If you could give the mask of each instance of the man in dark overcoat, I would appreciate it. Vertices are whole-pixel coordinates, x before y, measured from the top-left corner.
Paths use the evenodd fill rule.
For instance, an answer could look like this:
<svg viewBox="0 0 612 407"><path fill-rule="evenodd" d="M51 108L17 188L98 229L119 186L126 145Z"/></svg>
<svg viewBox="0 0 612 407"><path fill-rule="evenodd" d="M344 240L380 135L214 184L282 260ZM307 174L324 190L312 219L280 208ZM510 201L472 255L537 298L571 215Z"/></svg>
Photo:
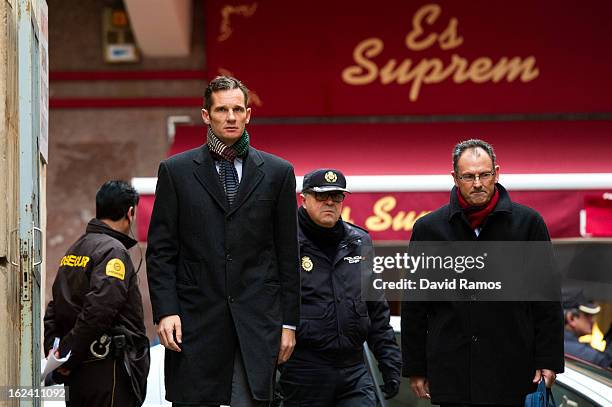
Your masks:
<svg viewBox="0 0 612 407"><path fill-rule="evenodd" d="M154 319L161 342L166 348L165 369L166 398L175 405L212 405L261 406L272 398L274 373L277 364L287 361L295 344L295 328L299 321L299 281L295 181L293 168L288 162L250 146L246 127L251 115L246 87L234 77L217 77L207 86L202 117L208 128L206 144L172 157L160 163L155 201L148 234L147 272Z"/></svg>
<svg viewBox="0 0 612 407"><path fill-rule="evenodd" d="M526 394L535 391L537 383L543 378L549 388L554 383L556 375L564 370L562 305L558 301L474 302L425 302L407 301L402 303L402 337L403 375L409 377L414 394L422 398L431 398L433 403L450 406L493 405L497 406L508 405L523 406ZM500 170L492 146L482 140L469 140L457 144L453 151L453 177L455 185L450 194L450 203L418 220L414 226L411 241L417 242L438 241L551 241L546 226L541 216L534 210L511 201L507 190L498 182Z"/></svg>

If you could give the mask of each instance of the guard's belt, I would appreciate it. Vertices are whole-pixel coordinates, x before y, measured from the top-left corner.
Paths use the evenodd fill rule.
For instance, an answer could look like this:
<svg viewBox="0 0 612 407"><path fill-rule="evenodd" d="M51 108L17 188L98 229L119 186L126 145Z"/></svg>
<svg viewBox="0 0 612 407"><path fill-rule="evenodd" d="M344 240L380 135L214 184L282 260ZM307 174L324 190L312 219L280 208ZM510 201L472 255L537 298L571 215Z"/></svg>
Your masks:
<svg viewBox="0 0 612 407"><path fill-rule="evenodd" d="M104 359L110 357L115 358L119 358L122 356L126 346L126 340L125 335L121 334L112 336L104 333L101 337L93 341L90 345L90 352L93 357L97 359Z"/></svg>

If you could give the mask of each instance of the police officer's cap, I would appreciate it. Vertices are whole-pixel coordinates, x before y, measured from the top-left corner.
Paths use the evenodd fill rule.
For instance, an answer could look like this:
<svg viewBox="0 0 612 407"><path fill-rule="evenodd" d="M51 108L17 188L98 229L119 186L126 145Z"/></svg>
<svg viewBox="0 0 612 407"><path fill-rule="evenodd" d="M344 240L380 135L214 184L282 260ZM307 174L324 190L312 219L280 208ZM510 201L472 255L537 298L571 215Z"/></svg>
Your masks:
<svg viewBox="0 0 612 407"><path fill-rule="evenodd" d="M584 294L582 289L578 288L570 288L562 290L562 305L565 310L577 309L587 314L594 315L600 312L601 307L595 304L590 300L588 300Z"/></svg>
<svg viewBox="0 0 612 407"><path fill-rule="evenodd" d="M303 181L302 191L326 192L331 191L341 191L351 193L346 187L346 179L342 172L335 169L327 168L323 168L312 171L304 176Z"/></svg>

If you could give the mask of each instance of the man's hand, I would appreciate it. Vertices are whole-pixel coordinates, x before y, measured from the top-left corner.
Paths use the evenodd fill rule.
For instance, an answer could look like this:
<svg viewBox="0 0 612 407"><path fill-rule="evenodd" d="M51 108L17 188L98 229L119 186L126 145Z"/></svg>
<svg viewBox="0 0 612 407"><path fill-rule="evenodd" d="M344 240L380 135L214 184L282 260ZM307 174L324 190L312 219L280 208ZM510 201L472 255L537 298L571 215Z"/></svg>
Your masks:
<svg viewBox="0 0 612 407"><path fill-rule="evenodd" d="M171 315L161 318L157 327L157 333L160 339L161 344L166 348L173 351L181 352L181 348L177 345L182 343L182 338L181 321L179 315ZM174 339L176 335L176 343Z"/></svg>
<svg viewBox="0 0 612 407"><path fill-rule="evenodd" d="M394 397L398 394L400 386L400 382L398 380L394 379L390 379L387 381L385 381L384 385L381 385L380 387L382 391L385 395L385 399L390 399Z"/></svg>
<svg viewBox="0 0 612 407"><path fill-rule="evenodd" d="M417 397L427 399L431 398L429 393L428 382L426 377L418 376L410 376L410 383L412 390Z"/></svg>
<svg viewBox="0 0 612 407"><path fill-rule="evenodd" d="M295 336L295 331L291 329L287 328L283 328L282 331L280 348L278 358L278 363L280 364L284 363L288 361L292 353L296 343Z"/></svg>
<svg viewBox="0 0 612 407"><path fill-rule="evenodd" d="M64 376L68 376L70 374L70 370L64 367L59 366L56 370L58 372ZM60 358L60 354L59 350L56 350L54 354L55 354L56 359L58 359Z"/></svg>
<svg viewBox="0 0 612 407"><path fill-rule="evenodd" d="M533 380L533 383L539 383L543 375L545 382L547 388L551 388L555 382L556 378L556 374L554 371L546 369L538 369L535 373Z"/></svg>

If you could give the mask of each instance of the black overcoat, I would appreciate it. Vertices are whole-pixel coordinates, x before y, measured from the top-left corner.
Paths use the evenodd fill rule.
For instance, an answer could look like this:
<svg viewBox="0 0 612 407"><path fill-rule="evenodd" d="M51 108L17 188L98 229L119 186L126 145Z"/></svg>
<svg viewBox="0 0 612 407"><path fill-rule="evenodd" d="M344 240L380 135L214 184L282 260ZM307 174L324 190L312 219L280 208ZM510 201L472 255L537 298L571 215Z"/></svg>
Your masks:
<svg viewBox="0 0 612 407"><path fill-rule="evenodd" d="M240 346L252 393L257 400L271 399L272 379L279 350L282 324L299 325L299 285L295 177L291 164L277 157L251 148L243 162L242 177L234 203L230 209L208 147L204 146L168 158L160 164L154 205L148 234L147 271L154 322L168 315L178 314L181 318L183 339L180 353L166 350L165 365L166 398L170 401L184 403L229 404L235 350Z"/></svg>
<svg viewBox="0 0 612 407"><path fill-rule="evenodd" d="M536 391L532 380L536 369L550 369L558 373L563 371L563 321L561 305L556 302L402 302L402 336L403 376L427 376L433 403L488 404L494 405L523 404L526 393ZM455 187L451 192L450 203L418 220L414 226L411 241L550 241L545 222L536 211L511 201L508 193L501 185L497 184L500 195L498 203L486 220L477 238L459 205Z"/></svg>

